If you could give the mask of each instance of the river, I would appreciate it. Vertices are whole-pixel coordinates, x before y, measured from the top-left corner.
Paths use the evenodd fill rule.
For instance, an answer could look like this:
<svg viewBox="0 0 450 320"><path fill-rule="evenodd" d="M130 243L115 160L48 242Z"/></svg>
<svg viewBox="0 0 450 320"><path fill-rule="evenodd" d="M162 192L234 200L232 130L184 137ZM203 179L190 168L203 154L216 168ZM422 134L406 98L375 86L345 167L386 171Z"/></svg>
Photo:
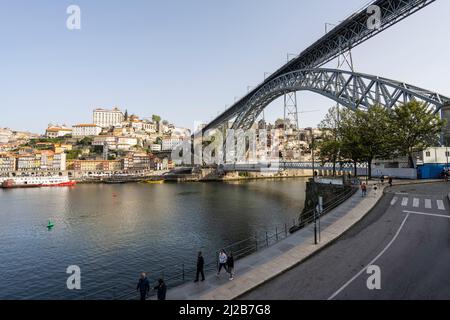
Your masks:
<svg viewBox="0 0 450 320"><path fill-rule="evenodd" d="M121 297L124 292L133 292L140 271L147 271L152 282L163 274L179 272L183 263L187 268L195 265L197 251L203 250L207 264L214 261L216 251L222 247L284 224L292 225L293 219L297 218L304 204L306 178L232 182L173 184L79 185L73 188L52 188L0 190L0 299L105 299ZM66 286L66 267L76 265L81 268L82 290L69 291ZM56 226L49 232L46 225L50 219Z"/></svg>

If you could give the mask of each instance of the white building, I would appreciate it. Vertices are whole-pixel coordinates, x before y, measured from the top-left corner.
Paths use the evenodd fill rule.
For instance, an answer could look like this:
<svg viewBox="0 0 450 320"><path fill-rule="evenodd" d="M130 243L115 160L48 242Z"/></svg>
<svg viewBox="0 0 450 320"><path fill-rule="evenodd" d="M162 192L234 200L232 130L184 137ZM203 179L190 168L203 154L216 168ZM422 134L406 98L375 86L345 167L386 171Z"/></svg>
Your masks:
<svg viewBox="0 0 450 320"><path fill-rule="evenodd" d="M71 135L72 133L72 129L69 128L63 125L64 126L55 126L49 125L49 126L46 130L46 137L49 138L54 138L63 137L67 135Z"/></svg>
<svg viewBox="0 0 450 320"><path fill-rule="evenodd" d="M92 144L95 146L105 146L105 143L106 144L109 150L118 150L127 151L140 144L139 139L138 139L134 137L125 137L105 136L97 136L99 137L95 137Z"/></svg>
<svg viewBox="0 0 450 320"><path fill-rule="evenodd" d="M426 150L419 154L419 155L417 163L418 165L429 164L445 164L450 163L450 147L437 147L435 148L430 148Z"/></svg>
<svg viewBox="0 0 450 320"><path fill-rule="evenodd" d="M115 108L111 110L103 109L95 109L93 112L93 123L103 128L106 128L121 125L124 120L124 114L117 108Z"/></svg>
<svg viewBox="0 0 450 320"><path fill-rule="evenodd" d="M162 139L162 151L171 151L173 150L184 141L180 138L176 138L170 137L172 138L166 138Z"/></svg>
<svg viewBox="0 0 450 320"><path fill-rule="evenodd" d="M102 129L101 127L95 124L81 124L73 126L73 131L72 133L73 137L78 137L95 136L99 135L101 133Z"/></svg>
<svg viewBox="0 0 450 320"><path fill-rule="evenodd" d="M160 144L151 144L150 146L150 150L153 152L158 152L162 150L162 148Z"/></svg>

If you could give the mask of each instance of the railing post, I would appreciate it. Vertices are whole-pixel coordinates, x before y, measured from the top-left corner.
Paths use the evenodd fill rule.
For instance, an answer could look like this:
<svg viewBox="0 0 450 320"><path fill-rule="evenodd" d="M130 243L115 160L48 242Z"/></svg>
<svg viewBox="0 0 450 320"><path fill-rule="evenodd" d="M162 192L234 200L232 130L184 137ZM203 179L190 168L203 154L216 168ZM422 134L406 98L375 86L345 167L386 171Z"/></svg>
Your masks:
<svg viewBox="0 0 450 320"><path fill-rule="evenodd" d="M268 248L269 245L268 232L266 230L266 244Z"/></svg>
<svg viewBox="0 0 450 320"><path fill-rule="evenodd" d="M275 230L276 228L276 240L278 243L278 231L276 226Z"/></svg>

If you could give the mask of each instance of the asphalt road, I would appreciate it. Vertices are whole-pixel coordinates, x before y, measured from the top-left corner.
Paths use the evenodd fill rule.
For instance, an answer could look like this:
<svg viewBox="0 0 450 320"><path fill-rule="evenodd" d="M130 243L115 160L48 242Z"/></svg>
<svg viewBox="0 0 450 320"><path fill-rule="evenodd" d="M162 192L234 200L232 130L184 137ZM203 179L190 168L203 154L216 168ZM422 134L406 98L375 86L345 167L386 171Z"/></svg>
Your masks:
<svg viewBox="0 0 450 320"><path fill-rule="evenodd" d="M352 228L337 241L308 260L241 297L246 300L324 300L328 299L345 300L367 300L390 299L399 300L422 299L450 299L450 204L446 197L450 190L450 184L438 183L418 185L392 187L376 207L360 222ZM379 267L381 289L368 289L367 282L374 283L366 267L375 265Z"/></svg>

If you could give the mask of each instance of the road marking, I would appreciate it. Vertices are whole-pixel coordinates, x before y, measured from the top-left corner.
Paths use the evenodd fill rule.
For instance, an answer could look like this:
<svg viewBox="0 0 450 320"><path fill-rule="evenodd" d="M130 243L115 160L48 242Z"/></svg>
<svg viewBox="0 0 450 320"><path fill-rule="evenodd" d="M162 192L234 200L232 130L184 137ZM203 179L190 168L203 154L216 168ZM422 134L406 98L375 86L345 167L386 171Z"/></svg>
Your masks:
<svg viewBox="0 0 450 320"><path fill-rule="evenodd" d="M347 282L333 294L328 298L328 300L332 300L338 295L356 279L363 273L366 271L369 266L374 265L377 260L389 249L396 240L400 234L406 222L410 215L408 212L407 214L400 226L398 230L393 238L388 244L371 262L364 268L360 271L352 278Z"/></svg>
<svg viewBox="0 0 450 320"><path fill-rule="evenodd" d="M405 197L402 199L402 201L401 205L405 207L406 206L408 205L409 198Z"/></svg>
<svg viewBox="0 0 450 320"><path fill-rule="evenodd" d="M437 205L439 210L445 210L445 208L443 200L437 200Z"/></svg>
<svg viewBox="0 0 450 320"><path fill-rule="evenodd" d="M425 208L427 209L431 209L432 207L432 203L430 199L425 199Z"/></svg>
<svg viewBox="0 0 450 320"><path fill-rule="evenodd" d="M396 201L397 203L398 197L394 197L391 202L391 206L395 205Z"/></svg>
<svg viewBox="0 0 450 320"><path fill-rule="evenodd" d="M403 193L402 193L399 192L394 194L398 195L410 195L407 193Z"/></svg>
<svg viewBox="0 0 450 320"><path fill-rule="evenodd" d="M445 218L450 219L450 217L449 215L445 215L433 214L420 212L408 211L403 211L404 213L418 215L428 216L435 217Z"/></svg>
<svg viewBox="0 0 450 320"><path fill-rule="evenodd" d="M420 200L418 198L414 198L413 201L413 206L414 208L418 208L420 203Z"/></svg>

